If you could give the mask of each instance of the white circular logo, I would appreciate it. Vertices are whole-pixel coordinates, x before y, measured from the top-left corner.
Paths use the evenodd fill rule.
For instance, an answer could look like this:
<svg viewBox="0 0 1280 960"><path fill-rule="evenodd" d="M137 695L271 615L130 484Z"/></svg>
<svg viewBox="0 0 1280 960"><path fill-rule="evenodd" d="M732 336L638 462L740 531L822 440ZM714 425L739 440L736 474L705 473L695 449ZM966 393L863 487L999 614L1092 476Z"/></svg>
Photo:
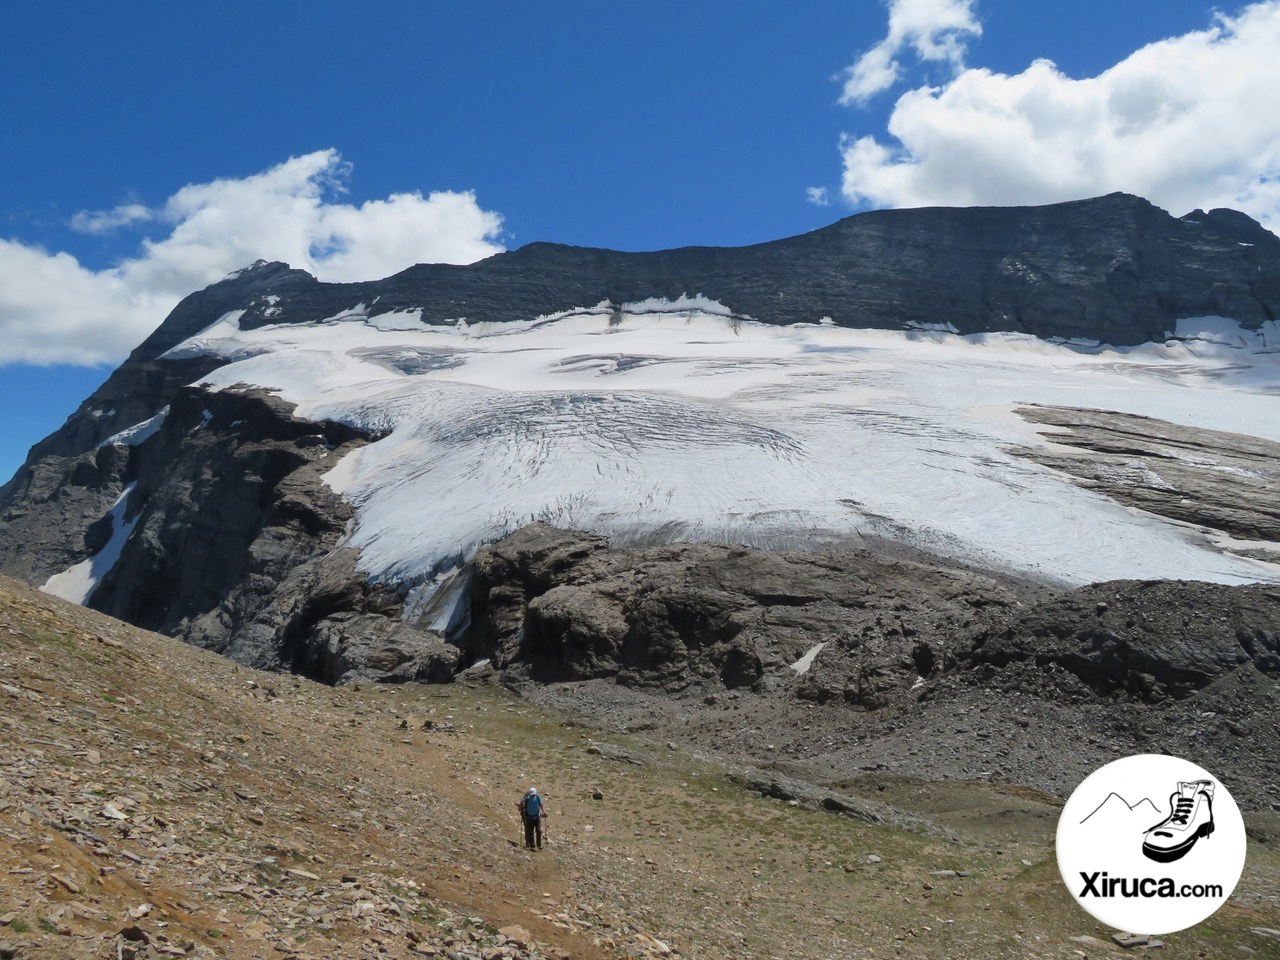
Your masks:
<svg viewBox="0 0 1280 960"><path fill-rule="evenodd" d="M1241 813L1224 785L1201 767L1173 756L1146 754L1119 759L1098 769L1081 783L1068 800L1059 819L1056 844L1059 868L1067 888L1086 911L1105 924L1126 932L1149 935L1167 934L1198 924L1216 911L1231 894L1242 872L1247 842Z"/></svg>

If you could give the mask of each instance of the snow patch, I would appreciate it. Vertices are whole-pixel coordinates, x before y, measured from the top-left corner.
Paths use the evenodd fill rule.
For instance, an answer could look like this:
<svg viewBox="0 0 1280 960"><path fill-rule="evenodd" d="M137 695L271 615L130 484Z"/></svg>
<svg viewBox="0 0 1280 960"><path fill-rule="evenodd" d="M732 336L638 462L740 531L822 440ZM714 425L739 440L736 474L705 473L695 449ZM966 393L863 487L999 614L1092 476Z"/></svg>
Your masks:
<svg viewBox="0 0 1280 960"><path fill-rule="evenodd" d="M812 647L799 659L788 666L799 676L807 674L811 668L815 660L818 655L826 645L825 641L816 644Z"/></svg>
<svg viewBox="0 0 1280 960"><path fill-rule="evenodd" d="M368 318L368 307L362 301L354 306L331 316L315 321L320 324L341 323L356 320L363 321Z"/></svg>
<svg viewBox="0 0 1280 960"><path fill-rule="evenodd" d="M699 294L694 296L682 295L674 300L664 298L648 298L642 301L624 303L620 309L620 313L640 316L651 314L664 314L692 312L713 316L731 317L735 315L725 305Z"/></svg>
<svg viewBox="0 0 1280 960"><path fill-rule="evenodd" d="M1280 344L1280 325L1275 321L1266 321L1255 331L1245 330L1234 320L1218 316L1207 316L1178 320L1174 332L1168 334L1169 339L1193 343L1197 342L1247 351L1256 351Z"/></svg>
<svg viewBox="0 0 1280 960"><path fill-rule="evenodd" d="M382 331L409 331L421 329L423 324L421 307L388 312L370 317L366 321L368 325Z"/></svg>
<svg viewBox="0 0 1280 960"><path fill-rule="evenodd" d="M198 334L183 341L161 354L159 359L174 360L213 355L231 358L243 356L243 352L237 352L236 347L242 342L241 319L247 311L243 309L237 309L224 314Z"/></svg>
<svg viewBox="0 0 1280 960"><path fill-rule="evenodd" d="M50 577L40 588L44 592L81 605L86 604L97 585L116 563L138 517L128 521L124 519L129 495L136 485L131 483L121 493L108 513L112 523L112 534L108 542L98 553L63 572Z"/></svg>
<svg viewBox="0 0 1280 960"><path fill-rule="evenodd" d="M148 419L127 428L113 435L102 442L99 446L117 445L136 446L142 444L160 429L168 415L169 408L166 404L159 412Z"/></svg>

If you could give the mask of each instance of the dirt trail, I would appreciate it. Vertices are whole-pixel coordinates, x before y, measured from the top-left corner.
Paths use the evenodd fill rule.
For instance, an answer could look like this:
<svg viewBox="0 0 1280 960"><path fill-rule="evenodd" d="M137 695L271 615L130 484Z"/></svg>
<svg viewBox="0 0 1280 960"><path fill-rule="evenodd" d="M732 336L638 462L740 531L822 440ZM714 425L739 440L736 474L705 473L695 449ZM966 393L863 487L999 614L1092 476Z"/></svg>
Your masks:
<svg viewBox="0 0 1280 960"><path fill-rule="evenodd" d="M445 869L422 857L415 865L440 897L468 911L482 914L492 926L523 925L539 940L564 946L576 957L594 958L607 956L587 938L544 916L548 904L565 903L570 894L565 867L550 854L552 844L548 839L545 850L533 853L524 851L522 829L515 806L521 792L519 784L493 784L467 781L466 768L437 744L426 741L413 744L413 765L408 768L406 780L413 785L431 785L453 810L455 821L466 824L470 832L470 850L486 868L478 870L467 864ZM492 747L477 743L472 756L482 752L491 757Z"/></svg>

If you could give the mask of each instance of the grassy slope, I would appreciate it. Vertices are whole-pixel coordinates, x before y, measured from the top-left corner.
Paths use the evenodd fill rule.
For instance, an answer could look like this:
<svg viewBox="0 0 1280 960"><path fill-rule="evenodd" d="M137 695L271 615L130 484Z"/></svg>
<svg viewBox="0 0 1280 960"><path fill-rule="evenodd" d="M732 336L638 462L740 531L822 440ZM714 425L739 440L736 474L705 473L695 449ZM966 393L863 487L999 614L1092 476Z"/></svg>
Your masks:
<svg viewBox="0 0 1280 960"><path fill-rule="evenodd" d="M641 739L600 734L486 686L331 689L289 677L264 675L0 579L0 944L25 943L19 957L113 957L117 931L137 924L160 949L231 958L426 954L604 957L678 952L689 957L1075 957L1113 952L1109 932L1078 909L1061 886L1052 853L1057 803L1035 792L983 784L937 784L882 777L857 784L868 796L926 816L963 838L957 843L884 828L746 793L724 780L725 769ZM1280 943L1251 932L1254 927L1280 927L1280 855L1273 840L1252 846L1244 878L1229 906L1194 930L1165 937L1168 957L1280 956ZM548 797L549 849L531 856L518 848L514 802L531 783ZM607 739L644 765L587 752L591 740ZM938 868L973 871L970 878L931 878ZM528 931L506 939L495 932L514 923ZM1261 835L1280 833L1274 816L1260 823Z"/></svg>

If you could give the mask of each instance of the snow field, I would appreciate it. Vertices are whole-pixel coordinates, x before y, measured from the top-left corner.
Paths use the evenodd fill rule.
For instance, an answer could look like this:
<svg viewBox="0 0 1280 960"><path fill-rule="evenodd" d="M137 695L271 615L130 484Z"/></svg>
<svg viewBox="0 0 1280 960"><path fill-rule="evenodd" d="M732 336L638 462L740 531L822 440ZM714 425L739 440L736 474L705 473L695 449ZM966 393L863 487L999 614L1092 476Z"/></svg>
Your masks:
<svg viewBox="0 0 1280 960"><path fill-rule="evenodd" d="M338 462L325 480L355 504L358 519L349 543L361 549L361 568L378 580L427 581L487 543L535 519L605 533L620 543L680 539L798 547L857 534L884 534L958 559L1079 583L1122 577L1191 578L1225 582L1280 580L1278 567L1217 552L1174 523L1117 505L1005 450L1048 442L1011 410L1032 403L1111 409L1280 441L1280 337L1273 328L1254 335L1221 318L1182 322L1170 342L1129 348L1053 343L1017 334L958 336L940 329L906 332L844 329L825 324L780 327L733 318L727 309L703 298L612 307L606 305L516 324L453 323L423 327L414 311L371 316L364 304L323 321L240 330L236 312L168 352L171 357L214 354L234 360L201 381L217 389L248 382L279 391L305 417L337 420L387 435Z"/></svg>

